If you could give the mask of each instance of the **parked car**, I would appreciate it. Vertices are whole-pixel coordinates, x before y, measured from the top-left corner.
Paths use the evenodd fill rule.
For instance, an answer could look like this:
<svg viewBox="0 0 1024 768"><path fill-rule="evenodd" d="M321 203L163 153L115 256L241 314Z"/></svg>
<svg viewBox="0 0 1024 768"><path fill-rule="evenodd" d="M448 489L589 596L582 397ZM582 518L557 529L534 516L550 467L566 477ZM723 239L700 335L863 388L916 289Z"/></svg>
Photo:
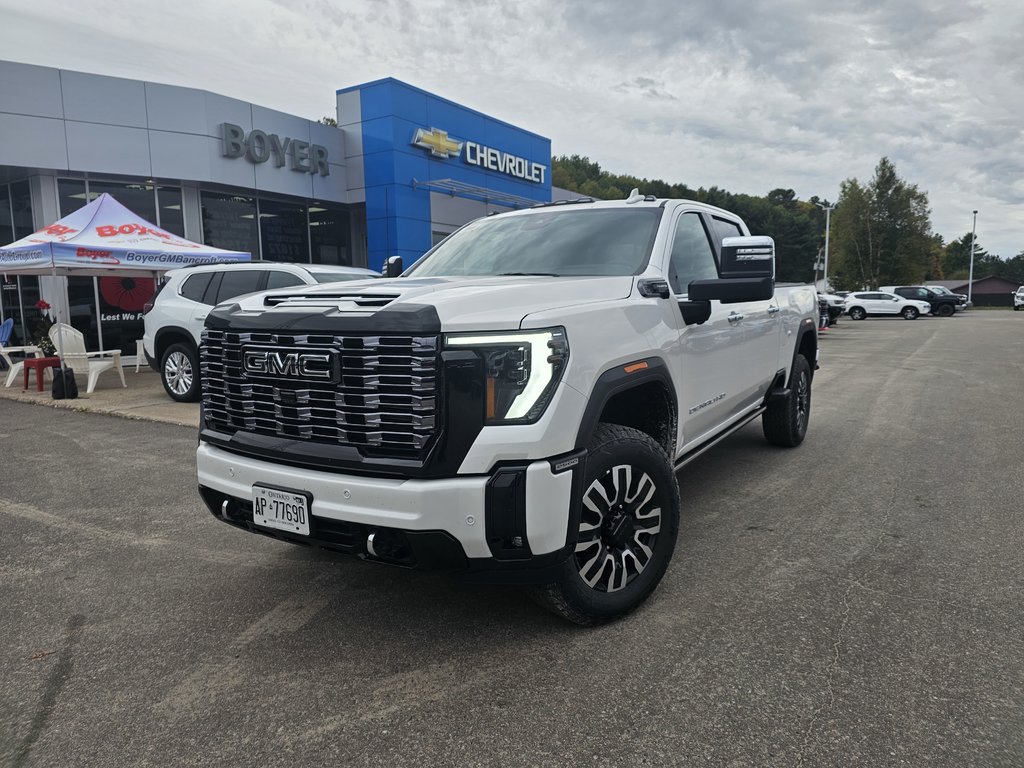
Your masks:
<svg viewBox="0 0 1024 768"><path fill-rule="evenodd" d="M200 386L198 351L201 334L207 314L217 304L243 295L274 288L379 278L380 274L368 269L336 266L256 261L258 262L203 265L168 271L152 302L144 308L144 330L143 344L147 363L160 374L166 392L172 399L182 402L194 401L199 398Z"/></svg>
<svg viewBox="0 0 1024 768"><path fill-rule="evenodd" d="M923 314L928 314L931 310L930 302L913 299L909 299L890 293L879 291L851 292L845 299L845 306L847 314L854 320L862 320L870 316L901 316L906 319L912 320Z"/></svg>
<svg viewBox="0 0 1024 768"><path fill-rule="evenodd" d="M907 299L914 299L928 302L931 308L931 314L942 317L950 317L954 315L959 305L959 299L953 294L941 294L923 286L882 286L879 290L885 292L895 294Z"/></svg>
<svg viewBox="0 0 1024 768"><path fill-rule="evenodd" d="M938 285L926 285L925 287L939 294L953 296L958 300L957 311L961 311L968 308L970 304L967 294L954 293L944 286Z"/></svg>
<svg viewBox="0 0 1024 768"><path fill-rule="evenodd" d="M820 302L824 302L827 310L829 325L833 325L837 323L838 319L843 313L845 309L845 298L836 294L824 293L819 292L818 297Z"/></svg>
<svg viewBox="0 0 1024 768"><path fill-rule="evenodd" d="M1013 307L1015 311L1021 310L1024 305L1024 286L1020 286L1013 294Z"/></svg>

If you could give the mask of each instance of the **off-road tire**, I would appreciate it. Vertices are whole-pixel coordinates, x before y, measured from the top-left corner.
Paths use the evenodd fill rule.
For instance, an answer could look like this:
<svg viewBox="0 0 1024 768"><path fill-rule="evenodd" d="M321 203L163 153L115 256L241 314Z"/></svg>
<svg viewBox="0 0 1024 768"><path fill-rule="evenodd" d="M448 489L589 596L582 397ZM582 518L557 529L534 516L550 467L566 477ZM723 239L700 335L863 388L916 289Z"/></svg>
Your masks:
<svg viewBox="0 0 1024 768"><path fill-rule="evenodd" d="M863 320L867 316L866 312L863 308L859 307L852 307L848 313L851 319L856 321Z"/></svg>
<svg viewBox="0 0 1024 768"><path fill-rule="evenodd" d="M955 307L951 304L945 303L939 305L935 312L939 317L952 317L955 313Z"/></svg>
<svg viewBox="0 0 1024 768"><path fill-rule="evenodd" d="M531 590L533 597L546 608L571 622L585 626L593 626L614 620L632 611L644 602L659 584L671 560L677 539L680 509L678 486L669 456L652 437L631 427L600 423L589 445L584 474L580 530L571 532L570 541L576 551L560 566L554 582ZM629 574L627 556L638 567L642 546L652 551L644 566L637 572ZM613 493L623 490L600 515L595 515L594 506L600 507L612 495L607 484L600 493L594 486L609 483ZM624 543L634 549L616 550L616 541L622 536L623 518L632 526ZM600 560L602 555L609 557L629 550L631 555L622 554L620 570L617 561ZM659 517L656 534L648 533L655 515ZM593 586L585 581L582 570L596 582ZM617 573L624 580L624 587L615 585ZM649 497L645 490L647 481L654 485ZM589 570L580 563L596 562ZM607 582L602 578L611 569Z"/></svg>
<svg viewBox="0 0 1024 768"><path fill-rule="evenodd" d="M171 345L165 350L161 358L160 369L161 380L168 396L179 402L194 402L198 400L200 395L200 381L198 357L197 351L192 345L180 342Z"/></svg>
<svg viewBox="0 0 1024 768"><path fill-rule="evenodd" d="M762 416L762 427L765 438L770 444L783 447L794 447L802 443L806 434L810 415L812 378L810 365L803 355L797 355L792 368L788 384L789 394L786 398L770 403Z"/></svg>

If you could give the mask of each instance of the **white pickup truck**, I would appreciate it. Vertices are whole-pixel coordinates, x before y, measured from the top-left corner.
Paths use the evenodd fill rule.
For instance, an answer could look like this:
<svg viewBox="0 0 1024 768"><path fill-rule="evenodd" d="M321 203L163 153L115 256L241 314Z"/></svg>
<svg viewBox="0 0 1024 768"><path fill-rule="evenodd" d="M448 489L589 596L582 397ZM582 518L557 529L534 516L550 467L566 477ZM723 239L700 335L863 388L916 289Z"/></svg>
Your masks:
<svg viewBox="0 0 1024 768"><path fill-rule="evenodd" d="M197 463L200 493L214 516L241 529L401 566L443 569L476 580L526 584L545 605L573 622L593 625L620 616L643 602L660 582L675 549L681 504L674 472L698 454L760 415L768 443L796 447L806 433L817 350L815 290L809 286L775 287L773 240L750 235L741 219L726 211L691 201L657 199L634 192L627 200L552 204L475 220L447 238L396 279L289 288L246 297L216 307L208 317L201 347L202 411Z"/></svg>

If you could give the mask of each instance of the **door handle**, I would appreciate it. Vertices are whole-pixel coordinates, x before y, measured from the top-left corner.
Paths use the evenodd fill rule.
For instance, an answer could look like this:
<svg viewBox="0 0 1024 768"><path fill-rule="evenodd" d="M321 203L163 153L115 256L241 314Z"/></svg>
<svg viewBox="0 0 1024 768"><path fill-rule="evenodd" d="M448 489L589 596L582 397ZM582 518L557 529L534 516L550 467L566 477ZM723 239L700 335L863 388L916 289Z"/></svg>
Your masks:
<svg viewBox="0 0 1024 768"><path fill-rule="evenodd" d="M732 312L727 318L730 323L734 323L738 322L744 318L743 314Z"/></svg>
<svg viewBox="0 0 1024 768"><path fill-rule="evenodd" d="M768 314L772 315L776 314L780 312L780 307L772 305L768 307Z"/></svg>

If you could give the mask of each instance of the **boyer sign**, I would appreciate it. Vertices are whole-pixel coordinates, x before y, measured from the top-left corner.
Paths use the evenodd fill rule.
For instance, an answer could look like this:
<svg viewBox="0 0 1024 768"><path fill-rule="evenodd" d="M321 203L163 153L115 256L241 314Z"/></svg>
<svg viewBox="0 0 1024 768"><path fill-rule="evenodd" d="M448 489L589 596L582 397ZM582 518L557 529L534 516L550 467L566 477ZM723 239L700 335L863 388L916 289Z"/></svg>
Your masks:
<svg viewBox="0 0 1024 768"><path fill-rule="evenodd" d="M240 158L244 156L252 164L260 164L270 161L277 167L288 166L292 171L329 176L328 151L326 147L297 139L285 137L255 129L247 133L241 126L225 122L221 124L222 144L222 156L229 158Z"/></svg>

